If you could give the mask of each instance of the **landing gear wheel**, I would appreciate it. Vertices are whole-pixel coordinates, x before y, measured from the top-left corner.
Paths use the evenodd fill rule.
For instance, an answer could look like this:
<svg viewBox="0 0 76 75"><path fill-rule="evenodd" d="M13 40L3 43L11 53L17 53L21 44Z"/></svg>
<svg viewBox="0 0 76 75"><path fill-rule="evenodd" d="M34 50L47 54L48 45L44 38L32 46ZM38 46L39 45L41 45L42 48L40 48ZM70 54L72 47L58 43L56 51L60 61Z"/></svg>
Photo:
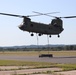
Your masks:
<svg viewBox="0 0 76 75"><path fill-rule="evenodd" d="M51 38L51 34L49 37Z"/></svg>
<svg viewBox="0 0 76 75"><path fill-rule="evenodd" d="M59 39L60 35L58 35L58 37Z"/></svg>
<svg viewBox="0 0 76 75"><path fill-rule="evenodd" d="M41 36L40 32L38 35Z"/></svg>
<svg viewBox="0 0 76 75"><path fill-rule="evenodd" d="M32 36L34 36L33 32L31 35Z"/></svg>

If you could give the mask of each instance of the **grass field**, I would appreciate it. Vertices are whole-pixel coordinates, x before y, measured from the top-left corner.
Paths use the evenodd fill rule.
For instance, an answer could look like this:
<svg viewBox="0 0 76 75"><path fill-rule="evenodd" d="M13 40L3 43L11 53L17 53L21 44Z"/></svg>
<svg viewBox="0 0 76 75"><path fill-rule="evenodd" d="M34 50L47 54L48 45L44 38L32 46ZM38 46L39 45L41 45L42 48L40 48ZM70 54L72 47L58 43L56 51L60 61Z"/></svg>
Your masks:
<svg viewBox="0 0 76 75"><path fill-rule="evenodd" d="M76 70L76 64L57 64L53 63L41 62L33 62L23 61L9 60L0 60L0 66L31 66L31 68L52 68L56 67L61 68L64 70L62 71L71 70Z"/></svg>
<svg viewBox="0 0 76 75"><path fill-rule="evenodd" d="M76 70L76 64L58 64L47 62L34 62L24 61L10 60L0 60L0 66L33 66L33 68L45 68L58 67L62 68L64 70ZM24 56L31 55L29 56L33 55L31 56L37 56L41 53L48 53L48 51L40 51L42 52L34 51L26 51L22 52L24 51L20 51L18 52L0 52L0 55L13 55ZM76 56L76 51L49 51L49 53L53 54L55 56Z"/></svg>
<svg viewBox="0 0 76 75"><path fill-rule="evenodd" d="M76 51L48 51L50 52L46 51L15 51L9 52L11 51L7 51L3 52L0 52L0 55L16 55L29 56L27 55L34 56L38 56L40 54L49 54L47 53L52 54L55 56L76 56Z"/></svg>

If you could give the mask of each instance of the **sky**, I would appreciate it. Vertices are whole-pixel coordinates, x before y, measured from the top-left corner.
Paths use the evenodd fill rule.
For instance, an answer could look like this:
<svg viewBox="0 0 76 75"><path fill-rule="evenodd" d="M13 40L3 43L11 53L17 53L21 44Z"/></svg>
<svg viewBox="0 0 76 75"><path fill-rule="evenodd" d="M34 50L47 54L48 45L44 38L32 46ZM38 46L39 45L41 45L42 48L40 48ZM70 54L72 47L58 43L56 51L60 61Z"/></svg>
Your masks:
<svg viewBox="0 0 76 75"><path fill-rule="evenodd" d="M62 16L62 17L69 16L76 16L76 0L0 0L0 13L6 13L15 14L28 16L26 15L32 15L37 14L32 12L33 11L44 13L56 12L60 12L61 13L51 14L53 16L59 16L57 17ZM9 16L0 15L0 46L15 46L30 45L37 45L37 39L35 32L33 37L30 36L30 33L25 31L26 32L21 31L18 27L21 23L23 19L21 18L20 18ZM76 44L76 18L72 18L74 19L62 19L63 21L63 23L64 31L60 34L60 38L57 37L57 35L52 35L51 39L50 37L49 40L49 44ZM42 16L39 16L35 17L30 17L31 21L39 22L49 24L53 18L53 17ZM48 44L47 40L47 36L46 35L42 35L44 36L40 36L38 39L39 39L39 45L44 45Z"/></svg>

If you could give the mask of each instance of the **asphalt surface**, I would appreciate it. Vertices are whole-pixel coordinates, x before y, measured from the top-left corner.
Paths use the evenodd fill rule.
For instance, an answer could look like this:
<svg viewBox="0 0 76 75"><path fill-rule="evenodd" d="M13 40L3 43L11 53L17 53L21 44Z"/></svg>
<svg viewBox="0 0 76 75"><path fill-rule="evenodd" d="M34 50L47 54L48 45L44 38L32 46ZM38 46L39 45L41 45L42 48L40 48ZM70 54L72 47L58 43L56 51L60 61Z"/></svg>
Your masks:
<svg viewBox="0 0 76 75"><path fill-rule="evenodd" d="M45 62L58 63L69 63L73 64L76 63L76 56L72 56L68 57L67 56L63 56L55 57L57 56L51 57L45 57L39 58L39 56L24 56L10 55L0 55L0 60L20 60L27 61L40 62Z"/></svg>

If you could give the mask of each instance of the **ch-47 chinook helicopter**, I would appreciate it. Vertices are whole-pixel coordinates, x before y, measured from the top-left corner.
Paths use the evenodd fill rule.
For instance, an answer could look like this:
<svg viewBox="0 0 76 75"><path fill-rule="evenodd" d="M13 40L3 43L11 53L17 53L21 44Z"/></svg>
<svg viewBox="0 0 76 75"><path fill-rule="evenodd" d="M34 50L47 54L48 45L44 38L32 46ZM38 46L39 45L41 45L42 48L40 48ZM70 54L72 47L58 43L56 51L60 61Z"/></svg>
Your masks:
<svg viewBox="0 0 76 75"><path fill-rule="evenodd" d="M17 15L4 13L0 13L2 15L12 16L17 17L23 18L23 21L19 27L21 30L31 32L32 33L31 36L34 36L33 32L34 33L38 33L39 37L40 36L44 34L49 35L51 38L51 35L58 35L58 37L60 37L59 34L64 30L63 27L63 20L62 22L61 18L76 18L76 16L72 16L62 17L58 17L49 15L47 15L51 13L45 13L45 14L37 12L33 12L36 13L37 13L37 15L33 15L25 16ZM51 23L47 24L30 21L32 20L28 17L37 16L41 16L39 15L44 15L52 17L54 17L54 19L52 19Z"/></svg>

